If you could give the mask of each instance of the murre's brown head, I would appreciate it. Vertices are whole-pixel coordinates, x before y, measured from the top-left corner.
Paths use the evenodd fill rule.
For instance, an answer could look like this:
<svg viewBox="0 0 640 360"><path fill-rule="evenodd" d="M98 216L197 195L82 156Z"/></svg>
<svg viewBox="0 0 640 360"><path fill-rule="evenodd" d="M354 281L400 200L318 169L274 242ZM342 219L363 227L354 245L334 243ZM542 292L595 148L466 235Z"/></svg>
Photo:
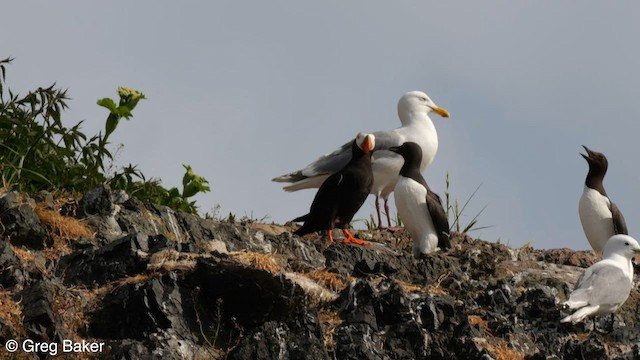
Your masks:
<svg viewBox="0 0 640 360"><path fill-rule="evenodd" d="M607 159L604 154L592 150L583 145L582 145L585 150L587 154L580 154L587 162L589 166L589 170L584 184L590 188L595 189L599 191L604 194L603 180L608 168L608 163Z"/></svg>

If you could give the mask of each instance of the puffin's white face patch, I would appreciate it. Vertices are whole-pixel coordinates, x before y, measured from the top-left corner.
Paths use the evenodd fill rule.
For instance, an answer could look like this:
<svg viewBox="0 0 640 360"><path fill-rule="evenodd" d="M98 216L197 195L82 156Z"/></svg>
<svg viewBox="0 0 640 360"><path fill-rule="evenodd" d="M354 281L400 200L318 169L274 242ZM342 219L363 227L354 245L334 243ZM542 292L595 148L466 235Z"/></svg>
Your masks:
<svg viewBox="0 0 640 360"><path fill-rule="evenodd" d="M366 153L372 152L375 147L375 137L373 134L361 132L357 134L356 139L356 144Z"/></svg>

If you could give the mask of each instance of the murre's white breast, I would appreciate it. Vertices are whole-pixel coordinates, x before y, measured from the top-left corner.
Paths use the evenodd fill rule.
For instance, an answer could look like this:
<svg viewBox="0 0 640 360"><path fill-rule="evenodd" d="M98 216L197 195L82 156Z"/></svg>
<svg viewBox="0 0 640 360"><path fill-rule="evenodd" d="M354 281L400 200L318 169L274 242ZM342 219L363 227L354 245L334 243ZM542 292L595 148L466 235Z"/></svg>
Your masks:
<svg viewBox="0 0 640 360"><path fill-rule="evenodd" d="M398 214L403 223L413 240L413 252L415 257L419 257L420 254L426 254L437 250L438 238L436 230L428 210L426 202L427 191L424 186L410 178L400 176L395 188L394 195Z"/></svg>
<svg viewBox="0 0 640 360"><path fill-rule="evenodd" d="M579 202L579 214L583 229L588 240L594 251L601 254L608 239L615 234L614 225L610 208L610 200L605 196L601 195L598 191L585 186Z"/></svg>

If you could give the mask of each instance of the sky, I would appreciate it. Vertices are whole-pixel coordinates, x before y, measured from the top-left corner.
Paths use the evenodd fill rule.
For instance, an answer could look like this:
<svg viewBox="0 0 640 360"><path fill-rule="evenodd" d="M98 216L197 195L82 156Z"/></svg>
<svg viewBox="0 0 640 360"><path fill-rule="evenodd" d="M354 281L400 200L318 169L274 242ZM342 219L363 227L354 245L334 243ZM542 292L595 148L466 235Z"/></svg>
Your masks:
<svg viewBox="0 0 640 360"><path fill-rule="evenodd" d="M84 119L83 132L93 135L103 128L107 110L96 105L97 98L117 98L116 87L125 85L142 91L148 98L139 103L131 120L122 122L110 139L115 147L122 143L115 166L134 164L148 177L160 178L165 187L180 186L185 163L210 181L212 192L196 196L200 211L225 217L230 213L268 222L283 223L307 212L316 190L287 193L271 178L298 169L352 139L359 132L398 128L397 101L406 91L421 90L452 114L448 120L431 115L438 132L440 150L424 176L432 189L444 196L446 174L450 174L450 195L461 203L470 200L461 217L463 226L484 208L476 225L486 227L470 235L516 247L528 244L536 248L590 249L578 217L577 208L588 166L579 155L582 144L605 154L610 161L604 187L625 215L631 236L640 236L640 169L636 157L640 150L639 67L640 4L629 1L608 2L470 1L192 1L188 2L132 1L87 2L77 1L14 1L3 5L0 58L15 58L7 70L7 86L19 94L54 83L68 91L70 108L61 117L70 126ZM354 218L363 219L376 212L372 195Z"/></svg>

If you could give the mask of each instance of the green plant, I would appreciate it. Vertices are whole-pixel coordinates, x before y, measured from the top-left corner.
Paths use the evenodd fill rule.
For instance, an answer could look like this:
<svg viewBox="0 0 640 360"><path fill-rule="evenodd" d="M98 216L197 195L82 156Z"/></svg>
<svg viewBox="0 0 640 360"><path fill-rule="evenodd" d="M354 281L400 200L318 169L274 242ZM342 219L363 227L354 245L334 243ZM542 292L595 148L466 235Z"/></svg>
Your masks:
<svg viewBox="0 0 640 360"><path fill-rule="evenodd" d="M369 214L369 218L368 219L364 218L359 218L353 219L349 225L350 228L353 228L353 225L362 222L367 230L370 231L376 230L377 228L376 222L374 218L373 214Z"/></svg>
<svg viewBox="0 0 640 360"><path fill-rule="evenodd" d="M463 216L464 211L477 192L480 188L482 184L479 185L466 200L462 207L460 207L457 197L452 203L450 191L450 182L449 173L447 172L445 180L446 187L445 190L445 201L447 217L450 223L453 217L453 221L450 226L450 231L455 230L456 232L463 233L480 230L492 227L493 226L477 226L478 219L479 217L487 207L486 205L464 226L462 226L460 221Z"/></svg>
<svg viewBox="0 0 640 360"><path fill-rule="evenodd" d="M55 84L29 92L23 98L6 87L6 67L13 59L0 60L0 166L3 187L25 192L35 192L41 190L76 192L83 193L100 184L106 183L135 195L142 200L146 200L169 206L175 209L194 213L197 209L195 202L187 200L198 193L210 191L207 180L193 172L190 166L185 165L182 192L176 188L164 189L157 180L147 180L142 172L132 164L108 174L113 165L113 155L108 148L110 135L114 132L122 118L131 119L134 108L145 96L139 91L123 87L118 88L119 102L106 97L96 102L109 110L104 130L89 138L80 130L82 121L69 128L61 122L61 113L68 107L66 90L55 89Z"/></svg>

